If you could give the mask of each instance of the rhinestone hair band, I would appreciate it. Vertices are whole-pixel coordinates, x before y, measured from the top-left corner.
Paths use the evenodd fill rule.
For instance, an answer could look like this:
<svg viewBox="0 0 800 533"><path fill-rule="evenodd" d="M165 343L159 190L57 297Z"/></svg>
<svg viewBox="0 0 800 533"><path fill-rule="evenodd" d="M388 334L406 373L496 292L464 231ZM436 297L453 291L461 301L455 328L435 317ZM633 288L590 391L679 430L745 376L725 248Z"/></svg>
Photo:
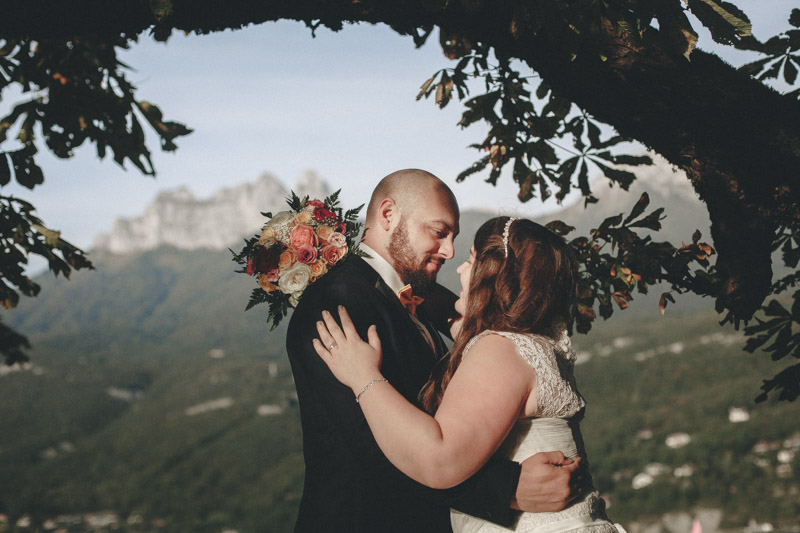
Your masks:
<svg viewBox="0 0 800 533"><path fill-rule="evenodd" d="M509 217L509 218L505 225L503 235L504 254L507 259L508 253L508 242L510 230L510 227L513 222L519 218L517 217Z"/></svg>

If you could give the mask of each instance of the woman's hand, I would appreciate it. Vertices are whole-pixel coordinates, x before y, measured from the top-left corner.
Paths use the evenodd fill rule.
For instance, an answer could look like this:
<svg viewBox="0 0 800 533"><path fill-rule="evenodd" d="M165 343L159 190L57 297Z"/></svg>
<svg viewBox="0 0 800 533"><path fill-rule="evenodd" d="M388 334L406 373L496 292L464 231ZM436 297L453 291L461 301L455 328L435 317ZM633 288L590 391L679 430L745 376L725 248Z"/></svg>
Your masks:
<svg viewBox="0 0 800 533"><path fill-rule="evenodd" d="M317 353L327 365L338 380L352 389L356 393L366 384L374 379L381 378L380 367L382 355L381 345L375 325L371 325L368 330L368 343L363 341L360 337L344 306L338 306L339 316L342 326L340 327L329 312L323 311L323 321L317 322L317 328L320 339L313 339L312 343Z"/></svg>

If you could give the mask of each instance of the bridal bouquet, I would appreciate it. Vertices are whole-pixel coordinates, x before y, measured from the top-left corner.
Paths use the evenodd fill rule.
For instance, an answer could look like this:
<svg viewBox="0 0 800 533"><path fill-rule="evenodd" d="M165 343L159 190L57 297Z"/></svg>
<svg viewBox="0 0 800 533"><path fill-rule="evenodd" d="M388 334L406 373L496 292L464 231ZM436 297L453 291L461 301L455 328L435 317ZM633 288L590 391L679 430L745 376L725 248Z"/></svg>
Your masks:
<svg viewBox="0 0 800 533"><path fill-rule="evenodd" d="M259 286L253 290L246 310L262 303L269 303L268 321L272 321L272 331L287 314L289 307L295 308L306 287L324 275L349 253L359 254L357 236L363 223L357 222L357 216L363 206L343 212L338 203L338 191L323 200L299 198L293 191L287 201L290 210L275 213L261 213L270 220L263 227L261 233L245 241L245 246L238 254L232 251L234 261L243 267L239 272L255 277Z"/></svg>

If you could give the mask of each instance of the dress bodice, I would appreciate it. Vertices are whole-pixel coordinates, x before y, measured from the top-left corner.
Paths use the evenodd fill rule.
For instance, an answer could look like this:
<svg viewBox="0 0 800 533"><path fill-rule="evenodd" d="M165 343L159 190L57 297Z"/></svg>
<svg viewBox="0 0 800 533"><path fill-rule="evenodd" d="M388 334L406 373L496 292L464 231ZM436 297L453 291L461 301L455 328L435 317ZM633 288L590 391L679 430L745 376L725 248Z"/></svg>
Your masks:
<svg viewBox="0 0 800 533"><path fill-rule="evenodd" d="M586 403L577 390L574 377L575 354L566 331L562 331L557 340L541 335L486 331L474 337L464 348L464 357L468 356L468 351L479 339L488 334L497 334L512 340L518 353L536 371L536 384L534 392L537 400L537 409L533 416L519 419L501 446L499 453L519 463L536 453L546 451L561 451L566 457L586 457L579 425ZM568 531L579 533L617 533L617 528L606 518L604 502L592 486L591 475L584 476L583 496L562 511L550 513L520 513L514 526L507 528L452 510L451 519L454 533L498 533L505 532L562 533Z"/></svg>

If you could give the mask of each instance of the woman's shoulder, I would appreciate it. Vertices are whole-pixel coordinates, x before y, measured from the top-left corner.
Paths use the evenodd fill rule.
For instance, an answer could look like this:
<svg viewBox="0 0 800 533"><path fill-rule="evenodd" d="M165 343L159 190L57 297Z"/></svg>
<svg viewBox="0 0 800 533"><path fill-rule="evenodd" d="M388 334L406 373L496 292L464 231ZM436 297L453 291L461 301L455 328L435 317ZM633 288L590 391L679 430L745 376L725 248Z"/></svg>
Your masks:
<svg viewBox="0 0 800 533"><path fill-rule="evenodd" d="M518 351L533 347L549 351L553 351L554 340L548 337L541 335L529 333L521 333L493 330L484 330L471 339L465 347L465 351L477 345L489 348L506 348L513 347Z"/></svg>
<svg viewBox="0 0 800 533"><path fill-rule="evenodd" d="M524 357L527 351L528 353L532 346L541 345L541 349L552 351L551 344L547 342L546 337L522 333L516 333L504 331L490 330L484 330L471 339L464 348L463 357L467 356L469 352L473 353L478 352L486 353L490 355L505 352L515 353Z"/></svg>
<svg viewBox="0 0 800 533"><path fill-rule="evenodd" d="M505 349L514 348L515 343L512 337L504 332L489 330L484 330L472 338L465 347L464 353L472 349L477 349L481 350L488 349Z"/></svg>

